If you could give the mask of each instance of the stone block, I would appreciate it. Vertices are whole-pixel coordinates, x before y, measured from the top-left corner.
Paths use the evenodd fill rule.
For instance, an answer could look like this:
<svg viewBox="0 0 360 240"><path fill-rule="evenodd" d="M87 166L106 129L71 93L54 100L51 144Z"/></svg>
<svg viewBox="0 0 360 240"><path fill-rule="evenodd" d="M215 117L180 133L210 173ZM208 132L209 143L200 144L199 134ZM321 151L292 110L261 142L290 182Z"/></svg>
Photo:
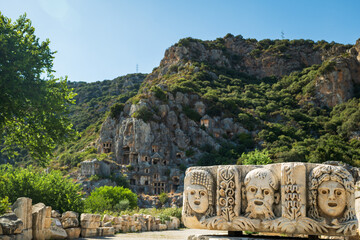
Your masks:
<svg viewBox="0 0 360 240"><path fill-rule="evenodd" d="M56 210L52 210L51 213L51 217L54 218L61 218L61 214Z"/></svg>
<svg viewBox="0 0 360 240"><path fill-rule="evenodd" d="M45 218L45 223L44 227L45 229L49 229L51 225L52 221L52 219L50 218Z"/></svg>
<svg viewBox="0 0 360 240"><path fill-rule="evenodd" d="M71 228L75 228L79 226L79 222L77 218L65 218L65 219L63 218L61 222L64 229Z"/></svg>
<svg viewBox="0 0 360 240"><path fill-rule="evenodd" d="M79 216L79 214L75 212L71 211L67 211L63 213L61 218L63 219L70 218L78 218Z"/></svg>
<svg viewBox="0 0 360 240"><path fill-rule="evenodd" d="M100 225L100 221L98 222L85 221L81 221L81 228L83 228L87 229L87 228L91 229L100 227L101 223Z"/></svg>
<svg viewBox="0 0 360 240"><path fill-rule="evenodd" d="M16 215L16 216L22 220L24 229L31 229L32 227L32 199L24 197L20 197L22 198L18 198L12 206L12 210Z"/></svg>
<svg viewBox="0 0 360 240"><path fill-rule="evenodd" d="M33 238L37 240L45 240L45 227L46 211L46 207L43 203L39 203L32 206L32 226Z"/></svg>
<svg viewBox="0 0 360 240"><path fill-rule="evenodd" d="M112 223L110 222L105 222L104 224L103 222L103 227L112 227Z"/></svg>
<svg viewBox="0 0 360 240"><path fill-rule="evenodd" d="M97 214L81 214L81 228L96 228L100 227L100 225L101 215Z"/></svg>
<svg viewBox="0 0 360 240"><path fill-rule="evenodd" d="M355 188L356 170L348 166L343 166L335 161L328 164L292 163L283 163L260 166L245 165L241 166L226 166L192 167L187 169L184 181L183 220L186 227L193 228L217 230L267 232L282 234L296 234L338 236L349 236L356 235L358 223L356 216L355 196L359 196L359 187ZM180 224L174 220L174 225ZM163 227L159 223L159 228Z"/></svg>
<svg viewBox="0 0 360 240"><path fill-rule="evenodd" d="M56 226L52 226L48 229L47 230L47 239L52 239L50 240L57 239L63 239L67 238L67 234L65 230L63 228Z"/></svg>
<svg viewBox="0 0 360 240"><path fill-rule="evenodd" d="M159 227L159 229L160 231L167 230L167 225L165 224L161 224L160 222Z"/></svg>
<svg viewBox="0 0 360 240"><path fill-rule="evenodd" d="M97 228L98 236L110 236L115 234L115 229L112 227L99 227L101 228Z"/></svg>
<svg viewBox="0 0 360 240"><path fill-rule="evenodd" d="M32 233L32 229L31 228L29 229L24 229L22 232L22 238L23 236L22 240L31 240L33 237Z"/></svg>
<svg viewBox="0 0 360 240"><path fill-rule="evenodd" d="M97 228L82 228L81 231L81 237L85 238L90 237L94 237L99 236L98 233Z"/></svg>
<svg viewBox="0 0 360 240"><path fill-rule="evenodd" d="M81 228L69 228L65 229L65 230L67 234L67 239L75 239L79 238L81 232Z"/></svg>
<svg viewBox="0 0 360 240"><path fill-rule="evenodd" d="M176 217L170 217L171 225L172 225L172 229L179 229L180 227L180 223L181 223L179 219Z"/></svg>
<svg viewBox="0 0 360 240"><path fill-rule="evenodd" d="M0 217L0 225L2 230L2 234L7 235L18 234L22 232L23 228L23 223L21 219L17 217L15 213L8 213L1 216Z"/></svg>

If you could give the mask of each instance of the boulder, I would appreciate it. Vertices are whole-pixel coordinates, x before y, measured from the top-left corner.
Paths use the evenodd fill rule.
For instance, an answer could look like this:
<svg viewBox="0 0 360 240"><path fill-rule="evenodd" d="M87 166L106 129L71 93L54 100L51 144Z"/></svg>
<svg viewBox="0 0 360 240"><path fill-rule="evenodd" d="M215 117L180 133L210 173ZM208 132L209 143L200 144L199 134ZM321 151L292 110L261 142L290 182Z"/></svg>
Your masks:
<svg viewBox="0 0 360 240"><path fill-rule="evenodd" d="M79 222L77 218L65 218L64 220L63 218L61 222L64 229L71 228L75 228L79 226Z"/></svg>
<svg viewBox="0 0 360 240"><path fill-rule="evenodd" d="M67 239L75 239L79 238L81 232L81 228L69 228L65 229L65 230L67 234Z"/></svg>
<svg viewBox="0 0 360 240"><path fill-rule="evenodd" d="M79 214L75 212L71 211L67 211L62 214L62 219L67 218L78 218Z"/></svg>
<svg viewBox="0 0 360 240"><path fill-rule="evenodd" d="M21 219L23 223L23 229L31 229L32 227L32 213L31 215L32 209L32 199L24 197L20 197L22 198L18 198L12 206L11 208L14 213L15 213L17 217Z"/></svg>
<svg viewBox="0 0 360 240"><path fill-rule="evenodd" d="M172 229L179 229L180 225L180 220L176 217L170 217L170 221L171 223Z"/></svg>
<svg viewBox="0 0 360 240"><path fill-rule="evenodd" d="M54 218L61 218L61 214L56 210L52 210L51 213L51 217Z"/></svg>
<svg viewBox="0 0 360 240"><path fill-rule="evenodd" d="M63 228L56 226L51 226L47 231L47 237L48 235L47 239L63 239L67 238L67 234L65 230Z"/></svg>
<svg viewBox="0 0 360 240"><path fill-rule="evenodd" d="M7 235L18 234L22 232L23 228L23 224L22 220L17 217L15 213L8 213L1 216L0 217L0 225L2 230L2 234Z"/></svg>

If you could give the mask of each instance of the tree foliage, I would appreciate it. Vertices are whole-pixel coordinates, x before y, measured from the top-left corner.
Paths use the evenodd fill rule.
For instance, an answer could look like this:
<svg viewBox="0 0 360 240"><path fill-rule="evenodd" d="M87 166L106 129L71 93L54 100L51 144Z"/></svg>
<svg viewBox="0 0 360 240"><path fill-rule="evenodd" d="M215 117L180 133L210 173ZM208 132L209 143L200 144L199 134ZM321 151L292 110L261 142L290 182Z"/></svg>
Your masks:
<svg viewBox="0 0 360 240"><path fill-rule="evenodd" d="M24 14L15 23L0 13L0 132L2 140L2 152L11 157L15 155L17 149L26 149L34 159L38 159L40 163L45 163L55 145L63 142L76 135L66 113L69 105L74 103L73 98L76 95L68 88L66 79L55 79L52 74L53 60L54 53L49 48L50 40L40 42L34 33L35 29L31 26L31 22Z"/></svg>
<svg viewBox="0 0 360 240"><path fill-rule="evenodd" d="M27 197L31 198L34 204L41 202L48 206L50 206L54 209L62 212L69 211L82 212L83 208L83 204L81 191L81 187L70 179L65 177L58 171L52 171L48 173L38 171L32 167L24 168L16 168L8 164L0 166L0 199L8 197L11 203L15 202L18 197Z"/></svg>
<svg viewBox="0 0 360 240"><path fill-rule="evenodd" d="M92 191L90 195L85 201L85 210L89 212L95 213L96 212L100 213L106 211L115 211L124 210L124 205L132 209L137 206L137 198L136 194L131 191L130 189L122 187L103 186L96 189Z"/></svg>

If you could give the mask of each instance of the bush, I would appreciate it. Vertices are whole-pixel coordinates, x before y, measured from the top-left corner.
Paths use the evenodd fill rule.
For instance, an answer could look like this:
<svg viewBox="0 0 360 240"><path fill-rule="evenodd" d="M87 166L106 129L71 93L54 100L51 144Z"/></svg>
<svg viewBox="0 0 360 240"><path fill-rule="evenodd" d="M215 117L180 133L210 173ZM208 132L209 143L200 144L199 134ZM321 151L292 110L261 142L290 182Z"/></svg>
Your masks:
<svg viewBox="0 0 360 240"><path fill-rule="evenodd" d="M10 210L10 204L7 196L3 198L0 198L0 216L4 214L9 210Z"/></svg>
<svg viewBox="0 0 360 240"><path fill-rule="evenodd" d="M152 120L153 116L153 113L149 110L148 109L146 106L141 106L143 107L140 107L137 111L132 114L132 117L135 118L141 119L145 122L147 122L151 120Z"/></svg>
<svg viewBox="0 0 360 240"><path fill-rule="evenodd" d="M81 191L82 191L81 187L70 179L63 176L60 171L52 171L48 173L37 171L32 167L24 168L15 168L10 165L4 165L0 167L0 198L8 197L10 202L15 202L18 197L27 197L31 198L34 204L41 202L61 212L69 211L82 212L83 210L83 204Z"/></svg>
<svg viewBox="0 0 360 240"><path fill-rule="evenodd" d="M167 194L164 192L163 192L159 195L159 199L162 205L164 205L168 202L169 198Z"/></svg>
<svg viewBox="0 0 360 240"><path fill-rule="evenodd" d="M239 159L237 163L237 164L250 165L264 165L272 163L272 160L271 160L267 151L260 151L256 149L255 150L255 151L247 153L243 153Z"/></svg>
<svg viewBox="0 0 360 240"><path fill-rule="evenodd" d="M178 217L176 218L181 219L181 208L165 208L159 215L159 217L162 223L165 223L165 221L169 221L170 219L170 217Z"/></svg>
<svg viewBox="0 0 360 240"><path fill-rule="evenodd" d="M125 105L124 103L115 103L112 107L111 105L110 112L110 117L114 119L116 119L120 114L123 110Z"/></svg>
<svg viewBox="0 0 360 240"><path fill-rule="evenodd" d="M92 191L90 195L85 201L85 211L93 213L100 213L106 211L117 211L122 208L126 207L131 209L137 207L137 198L136 194L131 191L130 189L121 187L104 186L96 189ZM125 202L126 199L129 203Z"/></svg>
<svg viewBox="0 0 360 240"><path fill-rule="evenodd" d="M188 106L184 106L183 109L183 111L188 118L196 122L199 122L201 118L201 115L196 111Z"/></svg>
<svg viewBox="0 0 360 240"><path fill-rule="evenodd" d="M150 91L153 92L154 92L155 97L164 102L168 101L167 100L167 96L165 92L160 88L158 86L154 86L152 87L151 87Z"/></svg>

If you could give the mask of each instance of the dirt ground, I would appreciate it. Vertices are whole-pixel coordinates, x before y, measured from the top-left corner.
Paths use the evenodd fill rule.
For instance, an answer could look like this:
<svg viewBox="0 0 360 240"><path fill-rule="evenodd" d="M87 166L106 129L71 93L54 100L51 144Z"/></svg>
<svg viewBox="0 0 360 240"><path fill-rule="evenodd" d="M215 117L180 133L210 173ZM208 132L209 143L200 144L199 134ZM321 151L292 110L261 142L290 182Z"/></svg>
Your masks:
<svg viewBox="0 0 360 240"><path fill-rule="evenodd" d="M138 240L171 239L186 240L190 235L201 234L207 235L208 234L213 234L211 235L218 234L227 234L227 231L213 231L209 230L189 229L181 229L179 230L157 231L151 232L127 233L123 233L117 234L114 236L103 237L91 238L80 238L80 240L92 240L96 239L117 240L123 239L130 240Z"/></svg>

